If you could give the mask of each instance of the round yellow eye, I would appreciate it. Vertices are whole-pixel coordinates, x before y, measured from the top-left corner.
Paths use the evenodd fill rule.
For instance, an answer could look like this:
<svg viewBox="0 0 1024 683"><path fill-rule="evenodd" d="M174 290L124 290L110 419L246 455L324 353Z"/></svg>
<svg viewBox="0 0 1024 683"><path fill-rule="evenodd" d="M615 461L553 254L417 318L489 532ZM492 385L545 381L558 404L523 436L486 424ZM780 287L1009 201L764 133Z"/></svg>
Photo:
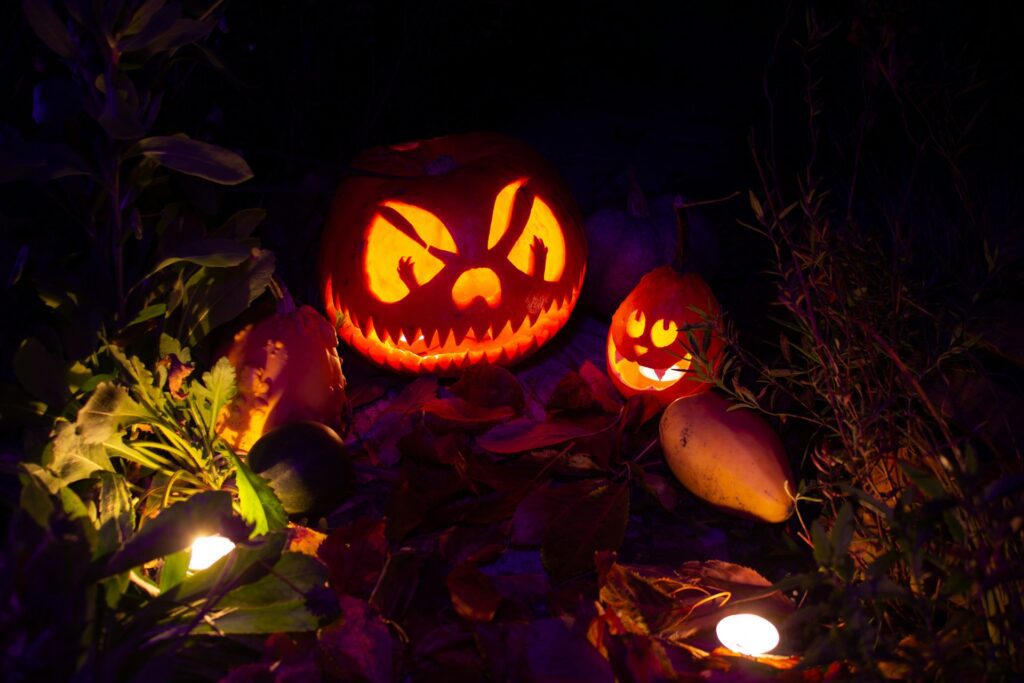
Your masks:
<svg viewBox="0 0 1024 683"><path fill-rule="evenodd" d="M641 311L634 310L628 317L626 323L626 331L629 336L634 338L638 338L642 336L646 327L645 315Z"/></svg>
<svg viewBox="0 0 1024 683"><path fill-rule="evenodd" d="M660 319L653 324L650 333L651 343L658 348L663 348L671 344L676 341L678 334L678 330L675 323Z"/></svg>

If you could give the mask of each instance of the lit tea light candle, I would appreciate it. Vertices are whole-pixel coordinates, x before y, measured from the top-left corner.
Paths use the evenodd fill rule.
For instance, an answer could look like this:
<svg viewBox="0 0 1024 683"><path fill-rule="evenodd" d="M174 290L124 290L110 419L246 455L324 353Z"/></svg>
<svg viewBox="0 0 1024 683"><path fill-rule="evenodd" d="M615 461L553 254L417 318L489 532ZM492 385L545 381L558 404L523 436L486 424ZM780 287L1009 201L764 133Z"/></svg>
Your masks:
<svg viewBox="0 0 1024 683"><path fill-rule="evenodd" d="M193 542L188 570L192 572L204 570L232 551L236 545L230 540L218 535L197 537Z"/></svg>
<svg viewBox="0 0 1024 683"><path fill-rule="evenodd" d="M734 614L721 619L716 628L716 633L721 643L732 651L752 656L757 656L767 653L776 647L779 642L779 632L771 622L755 614Z"/></svg>

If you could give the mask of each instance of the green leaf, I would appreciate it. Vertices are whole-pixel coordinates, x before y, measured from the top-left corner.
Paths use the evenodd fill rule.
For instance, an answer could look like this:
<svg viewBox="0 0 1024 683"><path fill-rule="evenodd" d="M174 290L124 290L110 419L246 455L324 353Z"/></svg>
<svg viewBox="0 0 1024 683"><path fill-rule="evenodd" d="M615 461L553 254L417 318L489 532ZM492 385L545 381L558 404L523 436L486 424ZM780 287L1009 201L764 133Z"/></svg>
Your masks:
<svg viewBox="0 0 1024 683"><path fill-rule="evenodd" d="M258 208L247 208L237 212L230 217L219 227L215 229L214 234L218 236L238 238L248 238L259 224L264 220L267 214L266 210Z"/></svg>
<svg viewBox="0 0 1024 683"><path fill-rule="evenodd" d="M109 382L104 382L98 385L78 414L75 427L76 432L85 444L97 444L102 443L122 431L127 425L152 419L152 415L129 396L124 388Z"/></svg>
<svg viewBox="0 0 1024 683"><path fill-rule="evenodd" d="M216 423L222 409L235 395L237 390L235 372L234 368L231 363L226 357L222 357L216 363L211 371L203 373L201 381L192 383L190 395L205 422L209 438L213 439L216 434Z"/></svg>
<svg viewBox="0 0 1024 683"><path fill-rule="evenodd" d="M176 356L182 363L187 363L191 362L191 353L189 348L182 345L180 341L163 332L159 341L159 355L162 358L172 355Z"/></svg>
<svg viewBox="0 0 1024 683"><path fill-rule="evenodd" d="M96 551L96 556L105 555L115 551L127 542L134 535L135 521L135 510L127 482L121 474L113 472L99 472L92 475L98 482L96 509L96 522L99 530Z"/></svg>
<svg viewBox="0 0 1024 683"><path fill-rule="evenodd" d="M284 551L288 535L284 532L274 532L247 543L238 545L233 553L219 560L206 570L192 575L170 592L175 600L190 601L207 594L214 586L227 586L226 590L231 590L235 586L250 582L269 572L270 568L276 563Z"/></svg>
<svg viewBox="0 0 1024 683"><path fill-rule="evenodd" d="M243 263L251 256L255 242L249 240L245 241L223 238L212 238L193 242L176 249L165 257L146 277L149 277L169 266L177 263L186 262L204 266L217 268L238 266Z"/></svg>
<svg viewBox="0 0 1024 683"><path fill-rule="evenodd" d="M763 221L764 217L764 210L759 200L752 190L748 192L750 205L755 215L758 219Z"/></svg>
<svg viewBox="0 0 1024 683"><path fill-rule="evenodd" d="M19 476L21 487L19 502L20 508L26 511L31 518L41 527L45 529L49 527L49 520L56 508L52 498L42 481L26 472L22 472Z"/></svg>
<svg viewBox="0 0 1024 683"><path fill-rule="evenodd" d="M165 593L185 579L186 577L191 555L190 549L186 549L170 554L165 558L160 571L159 580L159 588L161 593Z"/></svg>
<svg viewBox="0 0 1024 683"><path fill-rule="evenodd" d="M169 555L189 547L197 536L218 534L230 526L233 514L231 494L225 491L204 491L196 494L187 500L174 504L160 512L155 518L147 522L133 538L110 557L101 570L102 576L117 574L158 558Z"/></svg>
<svg viewBox="0 0 1024 683"><path fill-rule="evenodd" d="M252 171L242 157L230 151L211 144L191 139L187 136L182 134L173 136L157 136L145 138L139 141L136 147L138 152L170 169L217 183L227 185L234 185L245 181L253 177Z"/></svg>
<svg viewBox="0 0 1024 683"><path fill-rule="evenodd" d="M235 589L217 602L211 621L199 626L194 633L264 634L279 632L300 632L316 630L324 619L309 608L307 596L315 598L327 579L327 568L315 558L300 553L284 552L273 568L272 572L254 582Z"/></svg>
<svg viewBox="0 0 1024 683"><path fill-rule="evenodd" d="M829 567L834 554L829 536L820 522L816 520L812 523L811 532L811 538L813 545L813 554L816 562L822 567Z"/></svg>
<svg viewBox="0 0 1024 683"><path fill-rule="evenodd" d="M89 478L92 473L98 470L114 470L103 447L96 443L90 443L80 434L77 426L63 420L56 422L51 443L46 450L41 464L23 462L22 467L46 487L50 493L56 493L62 488L72 483Z"/></svg>
<svg viewBox="0 0 1024 683"><path fill-rule="evenodd" d="M846 558L853 536L853 505L847 500L841 507L833 524L829 539L832 547L832 563L837 566Z"/></svg>
<svg viewBox="0 0 1024 683"><path fill-rule="evenodd" d="M904 461L900 461L899 466L915 485L919 489L930 499L946 498L946 492L941 483L927 471L916 467Z"/></svg>
<svg viewBox="0 0 1024 683"><path fill-rule="evenodd" d="M74 54L74 44L69 32L52 7L49 0L22 0L22 9L25 17L40 40L48 47L63 58L71 58Z"/></svg>
<svg viewBox="0 0 1024 683"><path fill-rule="evenodd" d="M162 316L166 313L167 309L166 303L160 303L148 306L140 311L135 317L126 327L128 327Z"/></svg>
<svg viewBox="0 0 1024 683"><path fill-rule="evenodd" d="M273 253L267 250L254 250L252 257L243 265L232 268L214 270L203 268L186 282L187 295L191 305L183 315L181 326L184 331L182 336L193 348L214 328L234 319L248 308L268 287L273 275L275 261Z"/></svg>
<svg viewBox="0 0 1024 683"><path fill-rule="evenodd" d="M216 24L216 17L211 17L203 21L183 18L176 19L169 28L153 38L153 39L146 47L150 54L172 50L185 45L195 43L205 37L213 28Z"/></svg>
<svg viewBox="0 0 1024 683"><path fill-rule="evenodd" d="M253 536L283 529L287 526L287 516L280 501L265 479L255 473L232 452L225 453L235 469L241 516L249 523L254 525Z"/></svg>
<svg viewBox="0 0 1024 683"><path fill-rule="evenodd" d="M140 359L135 356L127 357L122 349L115 345L108 345L106 348L125 370L132 381L131 385L137 397L141 399L152 412L155 417L166 403L166 399L159 385L155 381L154 376Z"/></svg>
<svg viewBox="0 0 1024 683"><path fill-rule="evenodd" d="M131 20L123 32L122 36L129 36L134 35L146 28L154 17L164 5L166 0L144 0L132 16Z"/></svg>

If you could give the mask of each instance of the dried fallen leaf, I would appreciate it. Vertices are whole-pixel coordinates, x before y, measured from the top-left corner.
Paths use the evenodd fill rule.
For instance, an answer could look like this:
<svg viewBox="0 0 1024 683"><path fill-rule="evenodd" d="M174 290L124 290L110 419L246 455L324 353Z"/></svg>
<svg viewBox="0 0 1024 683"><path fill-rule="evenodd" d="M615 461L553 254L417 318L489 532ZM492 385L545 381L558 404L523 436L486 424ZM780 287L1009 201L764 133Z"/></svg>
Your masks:
<svg viewBox="0 0 1024 683"><path fill-rule="evenodd" d="M593 569L595 553L600 550L617 550L624 540L629 512L629 487L627 483L599 486L575 502L552 521L544 534L541 549L542 559L545 567L556 581L565 580Z"/></svg>
<svg viewBox="0 0 1024 683"><path fill-rule="evenodd" d="M337 621L321 629L318 635L318 642L324 671L331 676L344 680L358 680L373 683L391 683L394 679L395 660L397 653L397 648L387 625L374 613L369 605L363 601L349 596L342 596L339 601L343 616Z"/></svg>
<svg viewBox="0 0 1024 683"><path fill-rule="evenodd" d="M568 441L590 436L606 430L614 424L616 417L605 415L589 415L572 418L556 418L540 422L529 419L519 419L498 425L477 438L477 443L484 449L494 453L505 454L521 453L549 447Z"/></svg>
<svg viewBox="0 0 1024 683"><path fill-rule="evenodd" d="M331 588L337 593L368 599L386 562L388 549L385 533L385 524L384 520L362 519L349 525L332 530L320 546L318 552L319 557L328 567L328 578Z"/></svg>
<svg viewBox="0 0 1024 683"><path fill-rule="evenodd" d="M490 577L482 573L475 564L466 562L457 566L449 573L446 582L453 606L459 615L470 621L485 622L492 620L501 604L502 599Z"/></svg>

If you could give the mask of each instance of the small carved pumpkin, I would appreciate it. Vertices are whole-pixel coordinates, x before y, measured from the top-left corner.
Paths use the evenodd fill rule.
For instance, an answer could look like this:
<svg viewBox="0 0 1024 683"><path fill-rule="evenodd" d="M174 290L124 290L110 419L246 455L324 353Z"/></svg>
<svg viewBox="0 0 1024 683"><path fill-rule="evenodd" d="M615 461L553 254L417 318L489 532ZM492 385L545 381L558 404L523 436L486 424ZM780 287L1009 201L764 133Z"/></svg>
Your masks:
<svg viewBox="0 0 1024 683"><path fill-rule="evenodd" d="M342 183L335 198L321 247L320 276L327 309L344 341L378 364L407 373L455 372L477 363L511 364L540 347L565 324L578 298L586 267L586 241L573 199L545 162L524 144L494 133L456 135L370 150L352 162L357 172Z"/></svg>
<svg viewBox="0 0 1024 683"><path fill-rule="evenodd" d="M722 351L722 342L712 328L720 314L720 308L707 284L696 273L681 274L670 266L664 266L647 273L616 310L609 331L607 349L607 365L610 378L623 395L647 394L656 397L661 404L666 405L677 398L700 393L710 385L692 378L702 357L707 363L702 374L708 375L717 367ZM688 332L694 337L698 348L690 348ZM706 343L708 351L700 353Z"/></svg>
<svg viewBox="0 0 1024 683"><path fill-rule="evenodd" d="M337 337L331 325L314 308L303 306L296 310L276 313L242 329L224 353L235 369L238 393L221 413L217 428L219 434L238 451L247 452L263 434L279 426L303 420L313 420L335 428L340 427L346 405L345 380L337 350Z"/></svg>

